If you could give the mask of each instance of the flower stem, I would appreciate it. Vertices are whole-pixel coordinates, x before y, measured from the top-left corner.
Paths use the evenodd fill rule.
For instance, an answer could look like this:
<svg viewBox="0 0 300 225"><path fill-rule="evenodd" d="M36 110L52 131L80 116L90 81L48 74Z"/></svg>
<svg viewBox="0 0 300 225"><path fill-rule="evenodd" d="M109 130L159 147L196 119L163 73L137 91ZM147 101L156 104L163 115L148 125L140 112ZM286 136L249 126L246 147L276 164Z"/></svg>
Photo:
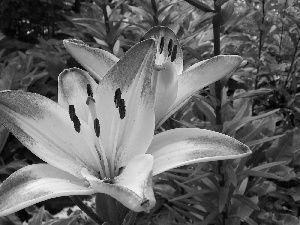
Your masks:
<svg viewBox="0 0 300 225"><path fill-rule="evenodd" d="M98 224L101 225L104 223L92 210L92 209L88 207L81 201L79 197L75 196L69 196L72 201L84 212L93 220Z"/></svg>
<svg viewBox="0 0 300 225"><path fill-rule="evenodd" d="M221 6L217 5L215 0L215 2L214 6L216 13L216 14L213 18L213 24L214 44L214 56L220 55L220 30L221 16L220 11L221 13ZM221 105L218 104L215 109L216 113L216 125L218 125L217 130L219 132L223 131L222 130L222 120L221 109ZM217 99L221 102L222 100L222 86L220 81L216 81L215 84L215 94Z"/></svg>

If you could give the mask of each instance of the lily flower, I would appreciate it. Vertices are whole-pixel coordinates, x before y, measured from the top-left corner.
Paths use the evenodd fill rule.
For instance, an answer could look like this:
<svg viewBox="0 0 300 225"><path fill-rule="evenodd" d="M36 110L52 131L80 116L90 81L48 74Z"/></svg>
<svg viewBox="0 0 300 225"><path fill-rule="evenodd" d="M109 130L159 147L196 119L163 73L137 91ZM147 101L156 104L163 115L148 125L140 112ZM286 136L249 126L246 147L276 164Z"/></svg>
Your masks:
<svg viewBox="0 0 300 225"><path fill-rule="evenodd" d="M183 54L178 40L174 32L167 27L161 26L157 26L150 29L141 39L155 38L156 42L156 48L157 50L155 63L156 65L152 79L153 86L155 86L155 119L156 127L158 127L168 118L184 105L190 98L194 94L201 89L216 81L221 79L232 72L239 67L242 62L242 57L234 55L221 55L196 63L183 71ZM106 75L109 70L119 59L109 52L95 48L91 48L82 41L74 40L66 40L64 43L66 48L72 55L94 78L99 81Z"/></svg>
<svg viewBox="0 0 300 225"><path fill-rule="evenodd" d="M22 168L11 175L0 185L0 216L8 215L33 204L55 197L75 195L90 195L96 193L104 193L114 198L128 208L136 212L144 211L148 212L156 204L152 186L152 177L167 170L183 165L215 160L240 158L250 154L249 148L240 142L228 136L215 132L206 130L183 128L167 131L154 136L155 122L155 90L152 82L153 72L160 66L155 64L156 48L155 39L148 39L135 45L116 63L106 72L104 77L98 83L85 71L75 68L63 71L59 76L58 97L58 103L40 95L21 91L6 91L0 92L0 122L11 132L32 152L47 163L31 165ZM106 53L101 55L102 59L109 61L109 57L103 57ZM86 51L82 55L92 56ZM94 57L98 51L93 51Z"/></svg>

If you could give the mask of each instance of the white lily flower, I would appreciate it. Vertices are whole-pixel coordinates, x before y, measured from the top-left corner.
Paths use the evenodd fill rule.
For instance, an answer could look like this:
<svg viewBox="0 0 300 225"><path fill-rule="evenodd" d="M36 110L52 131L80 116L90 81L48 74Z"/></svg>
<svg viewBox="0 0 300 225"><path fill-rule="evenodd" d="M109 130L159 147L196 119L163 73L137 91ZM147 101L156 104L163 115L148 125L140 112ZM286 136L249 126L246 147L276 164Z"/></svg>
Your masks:
<svg viewBox="0 0 300 225"><path fill-rule="evenodd" d="M0 92L0 122L7 128L32 152L47 163L27 166L17 171L7 178L0 186L0 216L8 215L35 203L60 196L79 195L89 195L95 193L103 193L111 196L128 208L136 212L144 211L148 212L155 204L155 199L152 187L152 176L176 167L193 163L224 159L232 159L242 157L250 154L249 148L240 142L228 136L211 131L198 129L177 129L164 132L154 136L155 122L154 112L155 104L152 74L161 65L155 65L156 48L154 39L148 39L134 46L110 69L103 66L105 76L97 84L88 73L76 68L63 71L59 76L58 103L40 95L21 91L8 91ZM101 51L84 47L83 55L101 68L104 62L111 62L112 57ZM94 72L99 68L90 63L87 67Z"/></svg>
<svg viewBox="0 0 300 225"><path fill-rule="evenodd" d="M155 38L156 42L156 46L157 50L155 63L156 65L152 79L152 84L155 88L155 117L156 127L158 127L168 118L184 105L190 98L194 94L201 89L229 74L239 67L242 62L242 57L234 55L219 55L207 60L202 61L195 64L183 71L183 54L178 39L172 30L167 27L158 26L149 30L141 39ZM75 40L66 40L64 43L66 48L79 63L87 69L94 78L99 81L106 75L109 70L119 59L109 52L95 48L90 47L81 41Z"/></svg>

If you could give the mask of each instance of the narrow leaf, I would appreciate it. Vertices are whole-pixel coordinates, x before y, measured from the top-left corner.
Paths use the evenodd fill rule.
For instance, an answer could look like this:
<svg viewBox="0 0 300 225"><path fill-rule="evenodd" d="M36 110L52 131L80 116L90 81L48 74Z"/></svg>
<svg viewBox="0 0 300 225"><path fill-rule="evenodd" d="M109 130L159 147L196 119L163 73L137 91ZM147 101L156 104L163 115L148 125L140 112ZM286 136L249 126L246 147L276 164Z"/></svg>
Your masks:
<svg viewBox="0 0 300 225"><path fill-rule="evenodd" d="M206 4L198 0L185 0L185 1L199 9L203 10L205 12L214 12L214 10L212 9Z"/></svg>
<svg viewBox="0 0 300 225"><path fill-rule="evenodd" d="M238 176L243 175L250 176L261 177L273 179L280 180L284 180L284 178L276 175L274 174L269 173L260 171L248 170L247 170L240 172L238 175Z"/></svg>
<svg viewBox="0 0 300 225"><path fill-rule="evenodd" d="M234 198L245 204L255 210L260 210L259 206L250 200L250 199L243 195L237 194L236 194L232 196Z"/></svg>

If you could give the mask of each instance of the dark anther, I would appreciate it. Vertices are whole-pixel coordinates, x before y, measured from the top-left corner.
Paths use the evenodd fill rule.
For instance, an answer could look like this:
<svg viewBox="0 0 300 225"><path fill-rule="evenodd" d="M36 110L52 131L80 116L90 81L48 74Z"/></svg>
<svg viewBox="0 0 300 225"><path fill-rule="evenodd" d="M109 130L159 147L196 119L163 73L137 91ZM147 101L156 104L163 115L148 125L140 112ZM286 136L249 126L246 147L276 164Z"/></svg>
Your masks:
<svg viewBox="0 0 300 225"><path fill-rule="evenodd" d="M75 115L75 109L74 105L69 105L69 115L72 121L73 121L73 119Z"/></svg>
<svg viewBox="0 0 300 225"><path fill-rule="evenodd" d="M163 51L164 43L164 37L161 37L160 45L160 49L159 52L160 50L160 55Z"/></svg>
<svg viewBox="0 0 300 225"><path fill-rule="evenodd" d="M96 118L94 121L94 130L97 137L101 136L100 135L100 124L98 119Z"/></svg>
<svg viewBox="0 0 300 225"><path fill-rule="evenodd" d="M80 121L75 112L75 108L74 105L69 105L69 112L70 118L72 121L74 125L75 131L79 133L80 132L80 128L81 124Z"/></svg>
<svg viewBox="0 0 300 225"><path fill-rule="evenodd" d="M118 176L122 173L125 168L126 167L120 167L118 172Z"/></svg>
<svg viewBox="0 0 300 225"><path fill-rule="evenodd" d="M87 84L87 94L88 96L93 98L93 93L92 89L91 84Z"/></svg>
<svg viewBox="0 0 300 225"><path fill-rule="evenodd" d="M168 58L172 53L173 45L173 41L174 40L170 39L168 45Z"/></svg>
<svg viewBox="0 0 300 225"><path fill-rule="evenodd" d="M125 117L126 112L126 108L124 99L120 99L119 106L119 114L121 119L124 119Z"/></svg>
<svg viewBox="0 0 300 225"><path fill-rule="evenodd" d="M177 45L174 45L171 57L171 62L172 62L176 59L177 49Z"/></svg>
<svg viewBox="0 0 300 225"><path fill-rule="evenodd" d="M115 92L114 100L116 108L120 107L119 106L119 104L121 97L121 93L122 95L120 88L118 88Z"/></svg>
<svg viewBox="0 0 300 225"><path fill-rule="evenodd" d="M90 104L90 100L91 101L95 102L95 99L90 96L88 96L86 102L87 106L88 105Z"/></svg>
<svg viewBox="0 0 300 225"><path fill-rule="evenodd" d="M115 92L114 101L116 108L120 109L119 110L119 114L121 119L124 119L126 112L125 100L123 99L122 98L122 94L120 88L118 88Z"/></svg>

